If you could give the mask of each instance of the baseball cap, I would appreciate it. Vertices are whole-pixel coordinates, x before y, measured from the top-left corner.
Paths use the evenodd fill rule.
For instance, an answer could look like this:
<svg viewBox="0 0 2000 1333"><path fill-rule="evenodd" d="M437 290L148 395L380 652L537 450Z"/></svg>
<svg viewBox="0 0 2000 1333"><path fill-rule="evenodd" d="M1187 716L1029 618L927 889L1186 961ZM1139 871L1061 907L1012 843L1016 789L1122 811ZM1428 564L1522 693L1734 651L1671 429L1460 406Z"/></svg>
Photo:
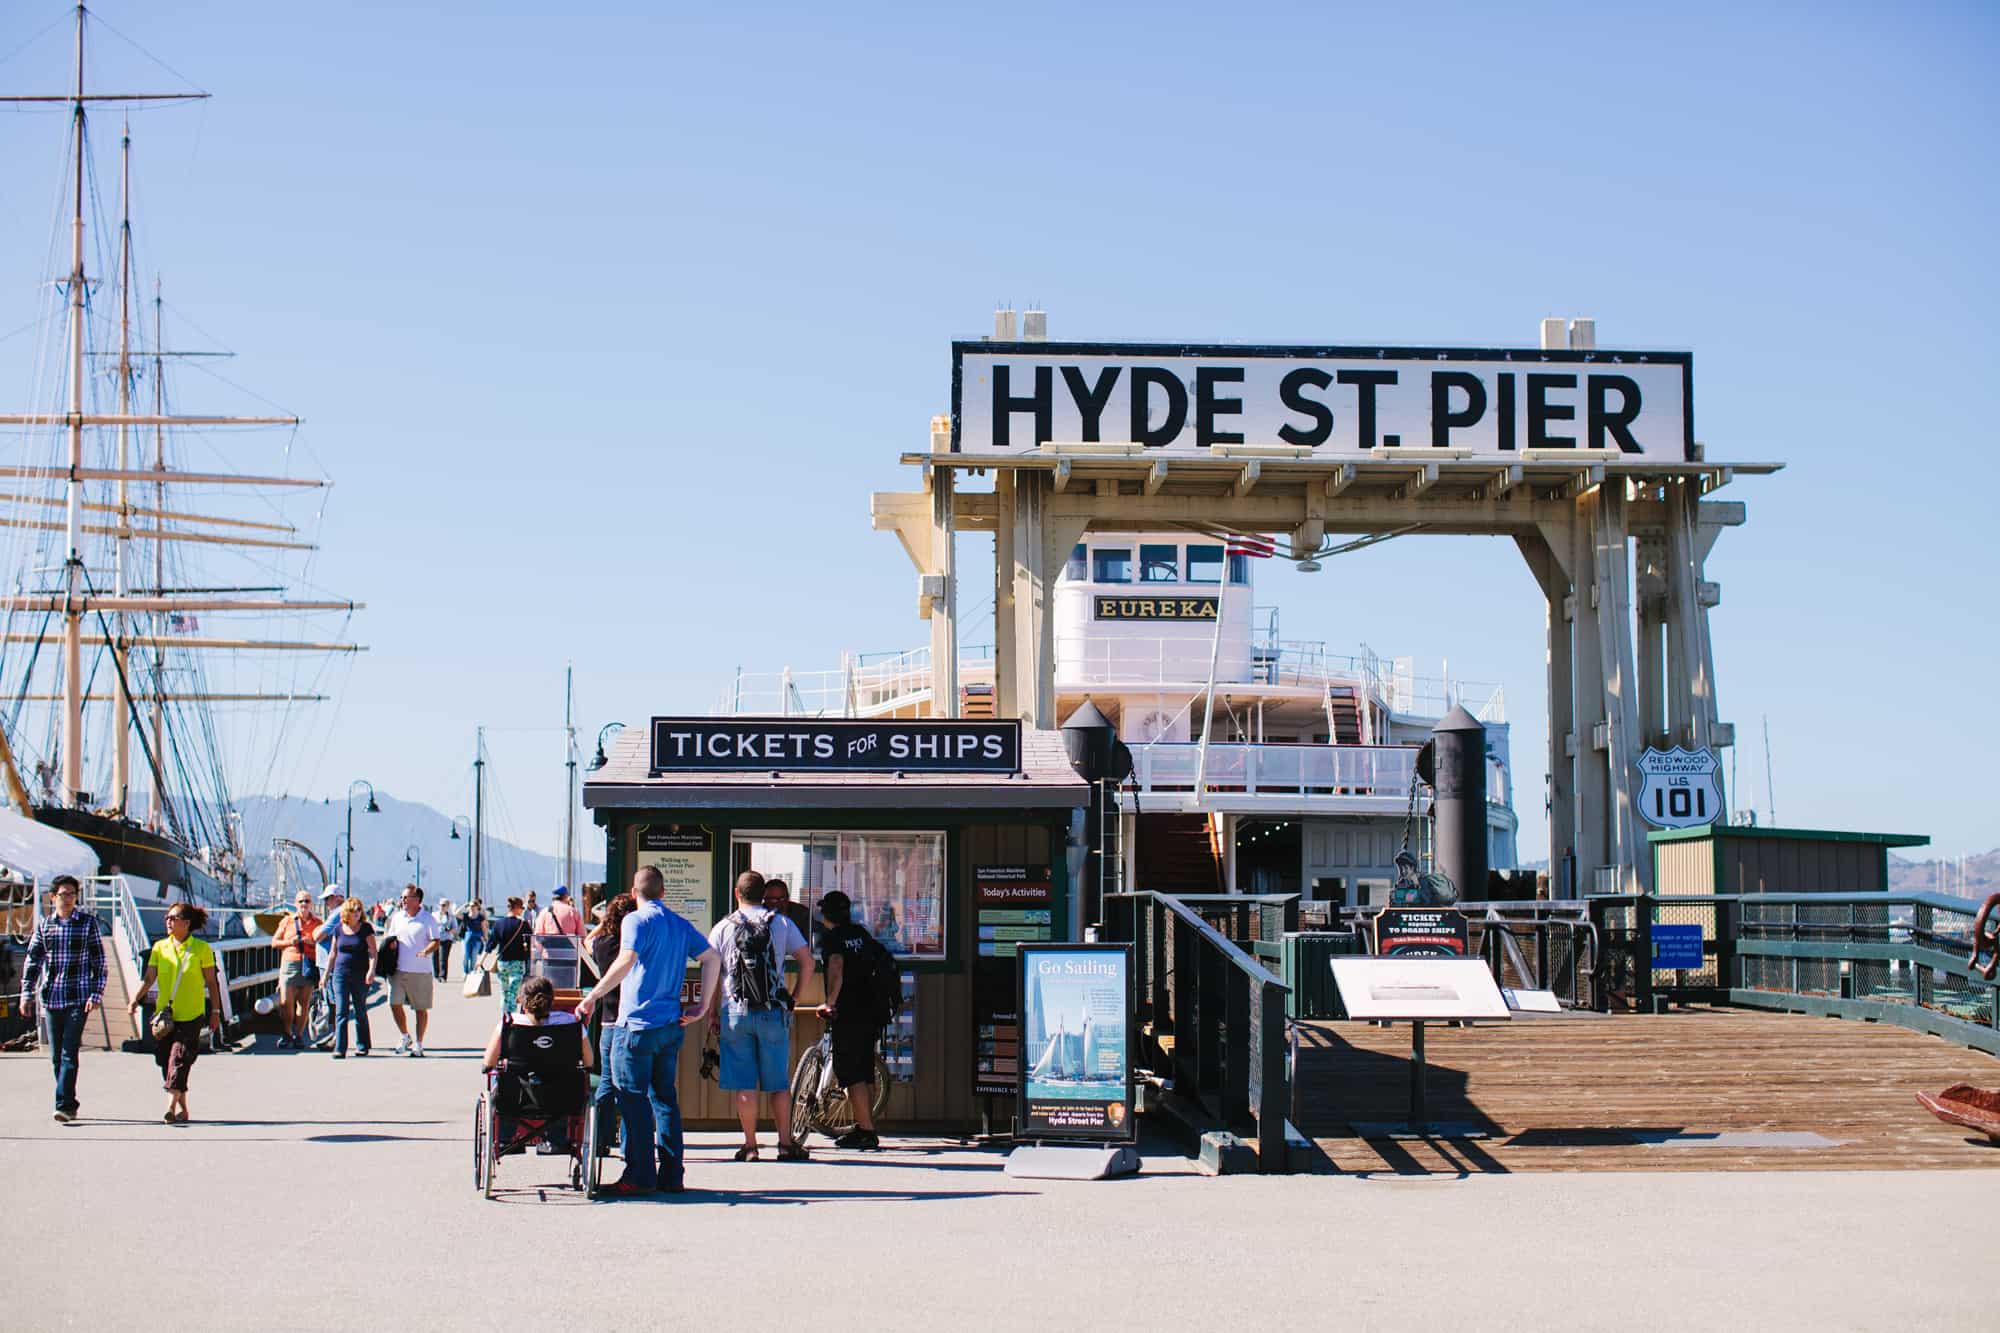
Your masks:
<svg viewBox="0 0 2000 1333"><path fill-rule="evenodd" d="M571 892L567 886L557 886L553 892L553 897L560 899L568 898Z"/></svg>

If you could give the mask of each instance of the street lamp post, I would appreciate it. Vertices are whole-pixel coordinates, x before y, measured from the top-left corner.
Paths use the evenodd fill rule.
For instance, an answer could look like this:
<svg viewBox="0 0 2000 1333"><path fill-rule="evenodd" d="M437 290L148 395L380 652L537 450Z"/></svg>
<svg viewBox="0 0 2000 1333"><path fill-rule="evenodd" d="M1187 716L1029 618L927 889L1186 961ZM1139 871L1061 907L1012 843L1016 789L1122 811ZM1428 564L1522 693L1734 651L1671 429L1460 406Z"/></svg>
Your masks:
<svg viewBox="0 0 2000 1333"><path fill-rule="evenodd" d="M422 873L421 850L415 843L406 848L406 863L414 861L415 865L415 883L420 890L423 886Z"/></svg>
<svg viewBox="0 0 2000 1333"><path fill-rule="evenodd" d="M346 830L348 853L348 877L350 892L353 888L354 874L352 863L354 848L352 837L352 801L357 787L365 788L369 794L365 813L381 813L371 784L365 780L358 779L351 783L346 800Z"/></svg>
<svg viewBox="0 0 2000 1333"><path fill-rule="evenodd" d="M594 772L603 768L608 761L604 746L606 736L624 730L626 724L614 721L604 725L598 732L595 753L589 769Z"/></svg>
<svg viewBox="0 0 2000 1333"><path fill-rule="evenodd" d="M352 896L352 887L347 880L342 878L342 866L351 861L352 852L351 835L337 834L335 839L333 880L348 891L348 896ZM347 845L347 852L345 862L342 856L342 844L344 839Z"/></svg>
<svg viewBox="0 0 2000 1333"><path fill-rule="evenodd" d="M459 823L464 822L468 834L472 831L472 821L467 816L457 816L452 819L450 839L467 842L466 857L466 892L465 901L469 904L472 900L472 856L470 839L461 839L459 831Z"/></svg>

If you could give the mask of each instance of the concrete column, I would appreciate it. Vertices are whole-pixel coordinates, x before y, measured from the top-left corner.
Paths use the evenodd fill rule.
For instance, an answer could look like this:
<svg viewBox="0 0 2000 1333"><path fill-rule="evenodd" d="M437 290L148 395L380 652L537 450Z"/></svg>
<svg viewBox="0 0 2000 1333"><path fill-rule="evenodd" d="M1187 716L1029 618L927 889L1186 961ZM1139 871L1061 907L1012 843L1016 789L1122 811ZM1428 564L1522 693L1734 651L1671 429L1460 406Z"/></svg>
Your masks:
<svg viewBox="0 0 2000 1333"><path fill-rule="evenodd" d="M1593 529L1593 550L1598 606L1597 622L1607 736L1603 757L1607 798L1609 863L1619 866L1621 892L1649 891L1652 880L1649 851L1635 802L1639 728L1633 645L1633 610L1623 483L1607 483L1598 490Z"/></svg>
<svg viewBox="0 0 2000 1333"><path fill-rule="evenodd" d="M1049 482L1043 475L1017 476L1013 532L1012 613L1014 711L1030 727L1047 729L1057 727L1053 686L1051 601L1052 577L1044 563L1044 520ZM1043 650L1045 637L1050 641L1048 655Z"/></svg>
<svg viewBox="0 0 2000 1333"><path fill-rule="evenodd" d="M1017 639L1015 614L1016 474L1012 469L997 469L994 474L997 517L995 532L995 635L994 664L996 717L1006 718L1019 716L1019 693L1017 683Z"/></svg>
<svg viewBox="0 0 2000 1333"><path fill-rule="evenodd" d="M1571 759L1575 794L1574 833L1577 892L1583 896L1594 889L1596 869L1611 863L1609 778L1602 746L1607 740L1605 674L1600 624L1602 591L1598 577L1594 535L1599 498L1593 491L1575 501L1575 517L1570 530L1574 595L1570 596L1573 675L1573 743Z"/></svg>
<svg viewBox="0 0 2000 1333"><path fill-rule="evenodd" d="M1549 834L1548 854L1552 891L1559 895L1567 888L1562 878L1566 854L1574 851L1576 820L1575 806L1573 669L1570 614L1571 579L1559 554L1568 554L1571 537L1566 527L1557 527L1550 533L1517 534L1516 541L1543 594L1545 605L1545 655L1548 728L1546 797Z"/></svg>
<svg viewBox="0 0 2000 1333"><path fill-rule="evenodd" d="M942 582L942 594L933 598L931 619L932 717L952 718L959 714L957 609L955 555L954 469L940 467L931 470L932 521L931 534L933 567Z"/></svg>
<svg viewBox="0 0 2000 1333"><path fill-rule="evenodd" d="M1670 731L1674 742L1696 749L1710 744L1716 709L1713 690L1713 657L1708 635L1707 608L1701 604L1702 551L1696 535L1699 501L1692 484L1674 482L1667 487L1666 578L1666 618L1669 683Z"/></svg>
<svg viewBox="0 0 2000 1333"><path fill-rule="evenodd" d="M1636 667L1640 746L1670 744L1669 701L1665 673L1666 615L1665 573L1666 567L1665 541L1651 536L1634 539L1637 610Z"/></svg>

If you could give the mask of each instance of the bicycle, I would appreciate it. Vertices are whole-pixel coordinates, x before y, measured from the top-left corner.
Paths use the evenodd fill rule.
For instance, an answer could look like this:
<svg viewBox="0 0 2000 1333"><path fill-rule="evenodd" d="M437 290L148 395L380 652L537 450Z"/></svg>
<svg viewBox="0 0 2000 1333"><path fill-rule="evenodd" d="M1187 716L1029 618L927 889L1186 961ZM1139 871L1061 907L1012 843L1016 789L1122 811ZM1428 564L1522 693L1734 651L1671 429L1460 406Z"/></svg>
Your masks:
<svg viewBox="0 0 2000 1333"><path fill-rule="evenodd" d="M305 1040L315 1049L325 1049L331 1046L335 1037L336 1021L331 986L323 984L315 988L308 1010L305 1029Z"/></svg>
<svg viewBox="0 0 2000 1333"><path fill-rule="evenodd" d="M831 1031L830 1025L813 1046L802 1053L791 1080L793 1134L801 1144L815 1131L834 1139L858 1127L849 1095L834 1079ZM873 1118L879 1124L888 1103L890 1076L878 1045L874 1055Z"/></svg>

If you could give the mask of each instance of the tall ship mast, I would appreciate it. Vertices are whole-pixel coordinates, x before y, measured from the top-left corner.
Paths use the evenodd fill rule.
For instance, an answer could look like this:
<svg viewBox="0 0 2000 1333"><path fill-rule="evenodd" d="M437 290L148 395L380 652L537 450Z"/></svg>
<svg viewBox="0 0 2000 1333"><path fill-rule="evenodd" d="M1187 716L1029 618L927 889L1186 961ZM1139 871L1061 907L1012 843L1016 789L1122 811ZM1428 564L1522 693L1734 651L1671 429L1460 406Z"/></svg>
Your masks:
<svg viewBox="0 0 2000 1333"><path fill-rule="evenodd" d="M46 332L36 392L28 410L0 413L0 614L0 737L13 812L78 838L95 852L105 873L122 873L139 901L251 902L247 851L234 801L236 780L270 781L299 743L294 722L317 701L325 664L361 650L345 636L356 602L324 595L294 596L316 547L286 515L287 500L323 497L324 477L246 473L212 461L242 432L296 431L298 417L175 411L167 367L217 353L166 347L165 302L154 279L150 336L135 315L130 120L121 134L115 252L89 226L97 203L90 121L94 108L204 99L206 92L96 92L87 81L86 51L91 15L76 5L72 89L62 94L0 96L0 103L67 107L69 124L63 191L68 217L68 269L54 280L63 305ZM235 629L242 615L295 626L338 615L336 631L263 637ZM235 662L290 662L241 689ZM201 462L190 466L185 440L199 442ZM302 685L301 659L320 666ZM108 277L116 303L103 300Z"/></svg>

